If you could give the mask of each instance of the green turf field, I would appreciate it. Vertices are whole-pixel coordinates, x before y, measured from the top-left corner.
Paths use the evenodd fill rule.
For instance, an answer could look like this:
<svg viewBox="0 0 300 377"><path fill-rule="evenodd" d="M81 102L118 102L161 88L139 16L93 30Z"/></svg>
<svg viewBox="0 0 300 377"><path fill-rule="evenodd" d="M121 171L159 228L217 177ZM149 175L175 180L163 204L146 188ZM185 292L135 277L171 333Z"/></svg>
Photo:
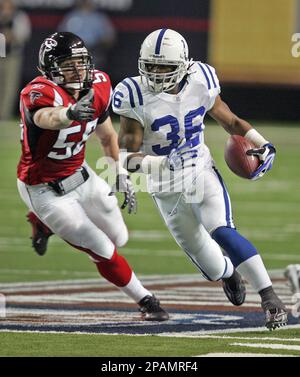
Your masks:
<svg viewBox="0 0 300 377"><path fill-rule="evenodd" d="M133 336L85 335L53 334L40 334L6 333L0 334L2 351L0 356L93 356L116 357L130 357L132 356L141 357L145 356L150 357L158 356L171 357L188 357L201 355L211 353L238 353L242 352L253 353L253 352L274 355L277 351L268 346L277 343L296 346L298 350L280 350L280 355L295 355L300 356L300 349L299 330L281 330L275 333L263 332L247 332L216 336L201 336L197 339L147 336L131 337ZM249 346L243 348L235 343L242 343L252 344L263 343L264 347L260 349ZM298 341L294 338L298 337Z"/></svg>
<svg viewBox="0 0 300 377"><path fill-rule="evenodd" d="M300 263L299 233L300 229L300 177L299 173L300 153L299 143L300 137L300 129L287 124L276 125L256 124L256 128L277 147L278 154L273 170L260 181L252 182L236 177L228 170L223 159L224 144L227 137L226 133L219 127L209 124L206 129L206 142L210 148L230 192L235 222L241 233L250 239L259 249L268 269L282 269L291 263ZM19 131L18 122L0 123L1 130L0 149L1 171L0 196L0 282L21 282L93 278L98 277L95 267L85 255L73 249L55 236L51 238L48 253L43 257L37 256L32 250L29 238L31 230L25 219L27 210L18 195L16 187L16 167L19 157ZM109 356L105 344L109 341L113 348L109 351L111 356L189 356L212 352L219 352L229 347L232 352L237 351L231 339L196 339L152 337L142 337L86 335L0 333L0 356L37 355ZM120 252L125 255L137 274L179 274L196 273L196 269L183 254L170 236L152 202L148 195L138 193L139 214L129 216L125 213L125 219L130 231L130 241ZM90 167L95 168L95 162L100 155L100 150L96 138L90 138L87 157ZM300 329L280 331L274 335L286 343L291 338L300 338ZM242 351L238 346L239 352L248 352L277 353L276 349L250 348ZM238 336L249 337L270 336L267 332L261 333L244 333ZM284 353L300 355L300 350L295 349ZM124 348L125 343L131 346Z"/></svg>

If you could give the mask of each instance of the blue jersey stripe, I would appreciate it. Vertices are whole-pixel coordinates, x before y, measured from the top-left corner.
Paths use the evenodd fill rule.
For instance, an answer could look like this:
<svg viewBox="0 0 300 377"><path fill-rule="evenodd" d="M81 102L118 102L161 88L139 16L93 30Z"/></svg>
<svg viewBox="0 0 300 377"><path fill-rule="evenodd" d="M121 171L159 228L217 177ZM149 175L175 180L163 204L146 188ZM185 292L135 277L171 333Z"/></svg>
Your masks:
<svg viewBox="0 0 300 377"><path fill-rule="evenodd" d="M125 86L127 87L129 94L130 104L133 109L135 106L133 92L131 87L128 82L125 81L127 80L123 80L121 83Z"/></svg>
<svg viewBox="0 0 300 377"><path fill-rule="evenodd" d="M206 72L206 71L202 65L203 64L198 63L198 64L202 71L206 79L209 91L211 88L211 86L209 78Z"/></svg>
<svg viewBox="0 0 300 377"><path fill-rule="evenodd" d="M155 54L160 54L160 49L162 41L162 39L167 29L165 28L163 29L161 29L160 33L159 33L155 48Z"/></svg>
<svg viewBox="0 0 300 377"><path fill-rule="evenodd" d="M214 166L213 168L219 180L223 190L223 195L225 204L226 222L228 227L233 228L234 228L234 226L231 214L232 214L230 200L226 187L222 178L220 174L216 168Z"/></svg>
<svg viewBox="0 0 300 377"><path fill-rule="evenodd" d="M139 100L139 104L142 105L143 105L143 99L142 95L141 90L138 84L134 79L130 77L129 79L132 81L137 91L138 96Z"/></svg>
<svg viewBox="0 0 300 377"><path fill-rule="evenodd" d="M213 73L210 68L206 63L205 65L207 68L209 72L215 88L217 88L217 85L215 81Z"/></svg>

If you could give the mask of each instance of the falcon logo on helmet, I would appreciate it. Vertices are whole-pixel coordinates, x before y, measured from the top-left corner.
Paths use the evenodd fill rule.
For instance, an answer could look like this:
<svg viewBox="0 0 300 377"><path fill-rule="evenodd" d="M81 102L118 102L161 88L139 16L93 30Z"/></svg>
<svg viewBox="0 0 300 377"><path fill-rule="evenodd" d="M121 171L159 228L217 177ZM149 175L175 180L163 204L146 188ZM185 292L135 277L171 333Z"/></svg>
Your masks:
<svg viewBox="0 0 300 377"><path fill-rule="evenodd" d="M45 46L45 50L48 51L53 50L51 49L57 46L57 41L51 38L46 38L46 40L44 42Z"/></svg>

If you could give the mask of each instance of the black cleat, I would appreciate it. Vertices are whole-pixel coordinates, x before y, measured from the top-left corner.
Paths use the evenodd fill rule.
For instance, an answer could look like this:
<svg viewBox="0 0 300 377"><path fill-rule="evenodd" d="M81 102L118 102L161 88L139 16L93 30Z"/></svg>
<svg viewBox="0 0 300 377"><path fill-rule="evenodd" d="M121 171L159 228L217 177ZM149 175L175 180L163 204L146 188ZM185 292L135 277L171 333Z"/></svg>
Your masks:
<svg viewBox="0 0 300 377"><path fill-rule="evenodd" d="M232 304L236 306L239 306L243 304L245 300L246 294L246 290L245 285L240 274L235 270L232 276L228 278L224 279L222 279L222 283L223 289L227 297Z"/></svg>
<svg viewBox="0 0 300 377"><path fill-rule="evenodd" d="M38 255L42 255L41 256L45 254L47 249L48 239L53 233L52 232L48 227L41 222L33 212L29 212L27 215L28 222L32 225L32 246Z"/></svg>
<svg viewBox="0 0 300 377"><path fill-rule="evenodd" d="M266 319L265 326L271 331L284 326L287 325L288 319L287 311L285 307L279 298L277 302L277 300L265 301L263 301L261 305L263 310L264 310L266 317Z"/></svg>
<svg viewBox="0 0 300 377"><path fill-rule="evenodd" d="M286 325L288 321L287 311L283 303L274 291L272 285L259 291L262 301L261 306L265 314L266 318L265 326L271 331L275 329Z"/></svg>
<svg viewBox="0 0 300 377"><path fill-rule="evenodd" d="M165 310L161 308L160 303L160 301L153 295L154 296L147 295L138 303L140 307L140 309L139 309L142 314L142 318L146 321L165 321L169 319L169 315Z"/></svg>

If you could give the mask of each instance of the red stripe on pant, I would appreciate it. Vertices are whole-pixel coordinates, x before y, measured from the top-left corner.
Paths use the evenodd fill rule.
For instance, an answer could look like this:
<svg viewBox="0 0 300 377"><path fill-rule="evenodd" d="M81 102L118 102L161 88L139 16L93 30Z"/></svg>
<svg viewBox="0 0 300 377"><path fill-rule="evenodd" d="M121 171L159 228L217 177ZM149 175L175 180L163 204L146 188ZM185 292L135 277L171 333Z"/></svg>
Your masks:
<svg viewBox="0 0 300 377"><path fill-rule="evenodd" d="M115 249L111 259L107 259L96 254L89 249L78 246L71 243L65 240L68 243L72 246L77 249L85 252L93 258L97 268L100 274L107 280L113 284L119 287L124 287L130 282L132 274L132 270L125 258L117 253L117 250Z"/></svg>

